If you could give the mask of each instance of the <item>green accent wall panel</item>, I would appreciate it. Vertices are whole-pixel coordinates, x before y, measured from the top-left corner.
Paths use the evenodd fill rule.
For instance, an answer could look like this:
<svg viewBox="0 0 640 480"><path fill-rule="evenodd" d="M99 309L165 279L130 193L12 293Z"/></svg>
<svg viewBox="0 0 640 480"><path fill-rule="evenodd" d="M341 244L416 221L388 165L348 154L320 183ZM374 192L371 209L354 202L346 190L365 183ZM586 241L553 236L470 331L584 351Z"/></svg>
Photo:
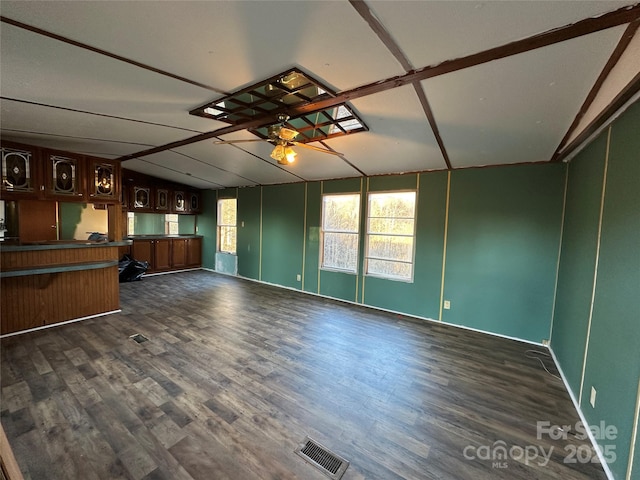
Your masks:
<svg viewBox="0 0 640 480"><path fill-rule="evenodd" d="M334 180L322 181L322 193L326 194L337 193L352 193L360 191L361 182L361 178L357 177L358 178L351 178Z"/></svg>
<svg viewBox="0 0 640 480"><path fill-rule="evenodd" d="M355 274L348 274L340 272L321 270L320 273L320 294L323 295L339 299L355 302L356 290L358 278Z"/></svg>
<svg viewBox="0 0 640 480"><path fill-rule="evenodd" d="M217 193L213 190L203 190L202 196L203 213L197 217L198 234L203 236L202 255L202 264L204 268L215 269L215 256L217 245Z"/></svg>
<svg viewBox="0 0 640 480"><path fill-rule="evenodd" d="M260 259L261 237L260 229L261 211L261 187L250 187L238 189L237 208L237 220L238 224L237 241L238 267L238 275L241 276L254 279L260 279Z"/></svg>
<svg viewBox="0 0 640 480"><path fill-rule="evenodd" d="M178 215L178 230L179 234L188 234L192 235L196 233L196 229L197 215Z"/></svg>
<svg viewBox="0 0 640 480"><path fill-rule="evenodd" d="M263 187L262 210L262 281L300 289L302 285L296 276L302 274L304 230L304 183L296 183Z"/></svg>
<svg viewBox="0 0 640 480"><path fill-rule="evenodd" d="M318 284L320 225L321 219L321 196L320 192L321 186L320 182L306 183L307 191L306 214L306 225L304 279L304 290L309 292L318 293Z"/></svg>
<svg viewBox="0 0 640 480"><path fill-rule="evenodd" d="M447 172L435 172L421 175L417 209L415 258L413 283L402 282L368 276L364 282L364 304L438 320L442 269L442 263L447 185Z"/></svg>
<svg viewBox="0 0 640 480"><path fill-rule="evenodd" d="M403 190L415 190L417 186L417 174L407 174L403 175L385 175L369 177L369 192L380 191Z"/></svg>
<svg viewBox="0 0 640 480"><path fill-rule="evenodd" d="M591 424L603 421L618 428L618 437L612 441L616 446L617 460L609 465L616 478L623 479L626 474L640 368L640 191L638 183L640 176L640 102L639 101L611 126L611 134L596 288L590 337L581 405L587 419ZM589 405L591 385L597 389L597 400L595 409Z"/></svg>
<svg viewBox="0 0 640 480"><path fill-rule="evenodd" d="M457 170L451 173L450 203L444 298L451 302L451 309L443 311L442 321L536 342L548 338L553 304L564 185L564 165L549 164L545 165L523 165L494 168Z"/></svg>
<svg viewBox="0 0 640 480"><path fill-rule="evenodd" d="M236 188L227 188L223 189L217 190L218 194L218 199L234 198L237 198L238 193L238 189ZM216 205L216 211L217 209L217 203Z"/></svg>
<svg viewBox="0 0 640 480"><path fill-rule="evenodd" d="M607 138L606 131L569 163L564 226L558 278L558 282L551 345L561 365L566 378L576 398L580 388L594 275L600 206L601 201Z"/></svg>

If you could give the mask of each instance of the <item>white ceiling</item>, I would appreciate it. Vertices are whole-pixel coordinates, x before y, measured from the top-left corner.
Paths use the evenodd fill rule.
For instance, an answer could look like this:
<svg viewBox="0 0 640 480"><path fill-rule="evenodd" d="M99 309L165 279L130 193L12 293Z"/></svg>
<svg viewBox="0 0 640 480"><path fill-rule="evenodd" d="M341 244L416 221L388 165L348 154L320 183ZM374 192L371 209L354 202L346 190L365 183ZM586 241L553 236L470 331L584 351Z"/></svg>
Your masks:
<svg viewBox="0 0 640 480"><path fill-rule="evenodd" d="M225 127L226 123L188 115L190 109L297 66L338 93L404 74L406 70L349 1L79 1L1 1L2 18L26 24L18 27L7 22L0 23L0 125L3 139L110 158L129 155ZM416 84L425 94L452 168L550 160L626 29L624 25L427 79ZM202 188L216 188L443 169L447 164L414 85L405 85L349 101L370 131L327 140L325 145L343 154L343 158L299 148L296 163L282 167L269 157L272 146L265 142L217 145L210 139L125 161L123 167ZM417 69L494 48L635 3L630 1L460 2L366 0L366 4L413 68ZM219 137L223 140L257 138L244 130ZM180 77L174 78L113 57L119 56ZM67 39L70 43L38 33L37 28ZM74 41L109 53L112 57L78 45Z"/></svg>

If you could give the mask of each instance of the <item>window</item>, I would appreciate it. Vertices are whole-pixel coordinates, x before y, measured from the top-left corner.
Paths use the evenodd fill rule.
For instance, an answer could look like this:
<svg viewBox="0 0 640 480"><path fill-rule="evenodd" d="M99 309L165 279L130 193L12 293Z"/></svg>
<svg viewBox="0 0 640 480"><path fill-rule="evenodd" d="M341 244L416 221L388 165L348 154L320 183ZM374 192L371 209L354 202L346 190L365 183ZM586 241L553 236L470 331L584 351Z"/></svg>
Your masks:
<svg viewBox="0 0 640 480"><path fill-rule="evenodd" d="M366 265L366 274L398 280L413 281L413 266L415 235L415 212L416 192L410 192L397 192L369 193L368 198L367 241L365 257Z"/></svg>
<svg viewBox="0 0 640 480"><path fill-rule="evenodd" d="M236 242L237 230L236 223L237 209L236 198L232 199L220 199L218 202L217 220L218 224L218 251L234 254L236 253Z"/></svg>
<svg viewBox="0 0 640 480"><path fill-rule="evenodd" d="M179 234L179 214L165 214L165 234L175 235Z"/></svg>
<svg viewBox="0 0 640 480"><path fill-rule="evenodd" d="M358 261L360 194L338 194L336 195L323 195L322 208L322 249L321 268L357 273Z"/></svg>

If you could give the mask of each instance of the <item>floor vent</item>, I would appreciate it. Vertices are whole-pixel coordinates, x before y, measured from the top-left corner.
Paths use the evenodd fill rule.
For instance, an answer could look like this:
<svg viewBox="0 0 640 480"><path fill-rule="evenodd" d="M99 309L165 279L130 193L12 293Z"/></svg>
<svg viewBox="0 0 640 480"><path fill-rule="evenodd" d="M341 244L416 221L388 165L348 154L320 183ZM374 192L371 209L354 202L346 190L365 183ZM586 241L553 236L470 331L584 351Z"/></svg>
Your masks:
<svg viewBox="0 0 640 480"><path fill-rule="evenodd" d="M309 463L317 468L331 479L338 480L342 477L349 465L348 461L333 453L323 446L308 437L306 437L304 442L298 448L295 452Z"/></svg>
<svg viewBox="0 0 640 480"><path fill-rule="evenodd" d="M128 338L134 339L133 340L138 343L142 343L149 340L148 338L141 334L137 333L137 334L132 335Z"/></svg>

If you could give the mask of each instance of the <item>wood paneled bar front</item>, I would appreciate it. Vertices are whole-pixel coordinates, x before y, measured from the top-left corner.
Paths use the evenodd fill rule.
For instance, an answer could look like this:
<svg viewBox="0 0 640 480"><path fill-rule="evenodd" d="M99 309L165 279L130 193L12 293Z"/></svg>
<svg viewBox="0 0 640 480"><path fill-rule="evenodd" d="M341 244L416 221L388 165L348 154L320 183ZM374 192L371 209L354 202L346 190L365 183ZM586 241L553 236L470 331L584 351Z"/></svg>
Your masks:
<svg viewBox="0 0 640 480"><path fill-rule="evenodd" d="M31 244L3 244L0 250L1 307L0 334L4 335L98 315L119 311L118 247L132 243L130 241L108 242L58 242L54 241Z"/></svg>

